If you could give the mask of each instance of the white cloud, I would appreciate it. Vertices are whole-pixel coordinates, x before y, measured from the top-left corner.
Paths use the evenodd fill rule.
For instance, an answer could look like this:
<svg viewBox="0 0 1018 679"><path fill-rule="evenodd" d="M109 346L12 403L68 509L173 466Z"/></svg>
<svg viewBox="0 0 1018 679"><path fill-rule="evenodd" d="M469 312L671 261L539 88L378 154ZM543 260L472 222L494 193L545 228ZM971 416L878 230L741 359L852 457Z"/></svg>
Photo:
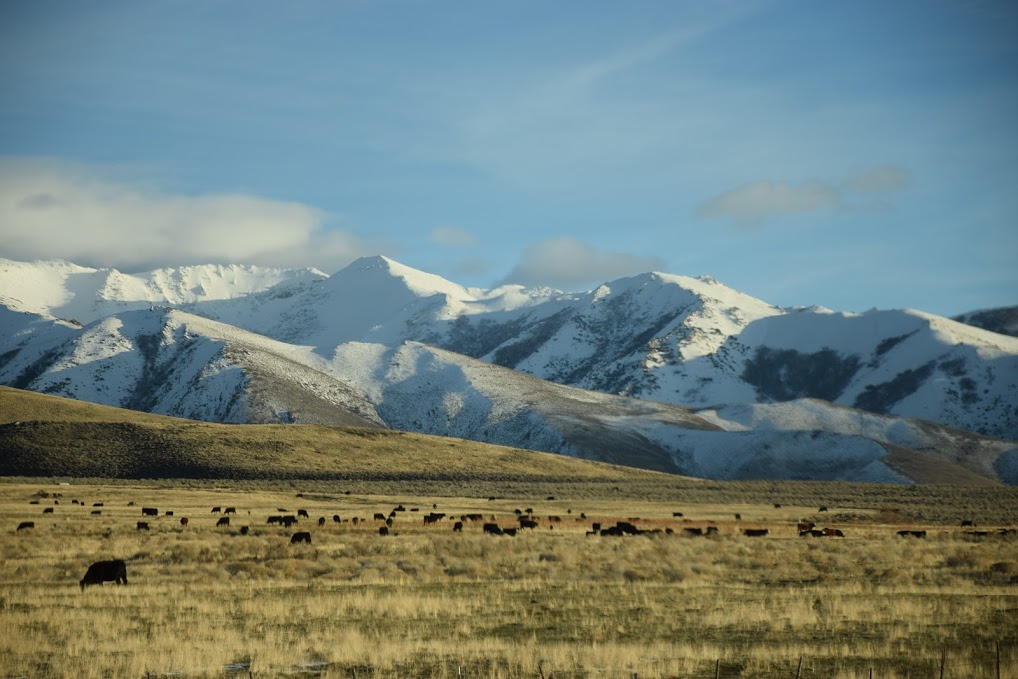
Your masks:
<svg viewBox="0 0 1018 679"><path fill-rule="evenodd" d="M886 200L859 202L857 194L885 194L904 189L908 184L908 173L903 169L893 165L881 165L849 177L837 185L816 179L797 184L764 180L747 183L717 195L701 203L695 210L695 216L702 218L727 218L736 225L748 226L776 217L821 212L838 212L893 209L893 204Z"/></svg>
<svg viewBox="0 0 1018 679"><path fill-rule="evenodd" d="M584 289L603 282L626 276L664 268L664 261L656 257L643 257L630 254L599 251L591 246L569 237L561 237L547 240L528 247L515 267L504 279L503 283L515 283L530 286L546 285L567 290Z"/></svg>
<svg viewBox="0 0 1018 679"><path fill-rule="evenodd" d="M442 226L433 229L429 235L431 241L440 245L452 247L463 247L473 245L478 241L475 235L463 229L453 226Z"/></svg>
<svg viewBox="0 0 1018 679"><path fill-rule="evenodd" d="M0 157L0 254L18 260L63 258L84 265L115 267L128 270L149 267L211 262L231 262L283 266L315 266L330 273L372 249L354 234L329 227L330 214L300 203L271 200L240 193L189 195L169 193L111 177L97 169L50 159Z"/></svg>

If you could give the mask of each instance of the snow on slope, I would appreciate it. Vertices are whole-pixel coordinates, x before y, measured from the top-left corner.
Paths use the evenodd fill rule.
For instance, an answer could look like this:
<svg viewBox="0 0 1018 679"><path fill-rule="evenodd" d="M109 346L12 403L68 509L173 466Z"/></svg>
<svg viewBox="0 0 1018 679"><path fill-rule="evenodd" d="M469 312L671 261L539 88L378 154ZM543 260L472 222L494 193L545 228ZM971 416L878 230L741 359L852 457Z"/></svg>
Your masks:
<svg viewBox="0 0 1018 679"><path fill-rule="evenodd" d="M190 314L162 308L125 312L103 318L80 329L47 332L46 342L0 345L4 360L0 368L0 383L110 405L200 420L228 422L309 422L313 423L383 425L374 408L347 384L326 372L310 348L289 345Z"/></svg>
<svg viewBox="0 0 1018 679"><path fill-rule="evenodd" d="M214 264L161 269L137 274L125 274L115 269L93 269L58 260L24 263L0 258L0 290L4 296L17 300L18 308L87 323L107 315L121 311L165 305L179 306L207 300L233 299L287 282L319 280L325 275L314 269L284 269L264 267Z"/></svg>

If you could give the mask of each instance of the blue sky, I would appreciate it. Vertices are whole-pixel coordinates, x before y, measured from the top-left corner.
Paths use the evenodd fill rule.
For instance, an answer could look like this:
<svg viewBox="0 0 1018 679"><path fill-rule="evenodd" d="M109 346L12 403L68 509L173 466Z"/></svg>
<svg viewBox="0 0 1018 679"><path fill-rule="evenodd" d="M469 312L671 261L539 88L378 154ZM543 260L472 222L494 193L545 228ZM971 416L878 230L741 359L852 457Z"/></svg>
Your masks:
<svg viewBox="0 0 1018 679"><path fill-rule="evenodd" d="M839 310L912 307L946 315L1018 301L1018 4L1002 1L760 2L409 2L53 2L0 4L0 255L16 259L58 258L127 270L212 261L315 266L331 273L358 256L379 253L467 285L488 287L507 281L577 290L648 269L714 278L779 306L819 304Z"/></svg>

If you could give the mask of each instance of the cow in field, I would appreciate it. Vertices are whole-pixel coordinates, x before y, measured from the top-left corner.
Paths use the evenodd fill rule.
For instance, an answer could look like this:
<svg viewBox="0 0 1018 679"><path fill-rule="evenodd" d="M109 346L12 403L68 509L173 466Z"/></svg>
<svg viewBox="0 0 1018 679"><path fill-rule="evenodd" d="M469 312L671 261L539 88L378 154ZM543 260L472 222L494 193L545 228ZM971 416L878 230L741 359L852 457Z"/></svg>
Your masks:
<svg viewBox="0 0 1018 679"><path fill-rule="evenodd" d="M839 529L829 528L824 528L823 531L824 536L829 537L845 537L843 532Z"/></svg>
<svg viewBox="0 0 1018 679"><path fill-rule="evenodd" d="M267 524L282 524L282 516L272 515L267 518Z"/></svg>
<svg viewBox="0 0 1018 679"><path fill-rule="evenodd" d="M147 522L138 521L137 524L137 530L149 530L149 526Z"/></svg>
<svg viewBox="0 0 1018 679"><path fill-rule="evenodd" d="M974 521L969 519L961 521L961 527L974 527Z"/></svg>
<svg viewBox="0 0 1018 679"><path fill-rule="evenodd" d="M217 506L218 507L214 507L211 509L211 513L216 514L221 513L221 507Z"/></svg>
<svg viewBox="0 0 1018 679"><path fill-rule="evenodd" d="M425 525L436 523L445 517L445 513L430 513L425 515L423 521Z"/></svg>
<svg viewBox="0 0 1018 679"><path fill-rule="evenodd" d="M293 525L298 523L297 518L291 515L286 515L279 518L284 527L288 528Z"/></svg>
<svg viewBox="0 0 1018 679"><path fill-rule="evenodd" d="M91 510L91 515L101 515L103 511L99 510L93 510L92 512Z"/></svg>
<svg viewBox="0 0 1018 679"><path fill-rule="evenodd" d="M325 525L326 521L325 517L319 517L318 522L319 527L321 527Z"/></svg>
<svg viewBox="0 0 1018 679"><path fill-rule="evenodd" d="M170 510L165 512L165 516L169 516L170 517L174 516L174 511Z"/></svg>
<svg viewBox="0 0 1018 679"><path fill-rule="evenodd" d="M453 530L455 532L462 532L463 527L463 523L460 521L458 521L454 523Z"/></svg>
<svg viewBox="0 0 1018 679"><path fill-rule="evenodd" d="M530 519L520 517L519 522L520 528L534 529L538 527L538 522Z"/></svg>
<svg viewBox="0 0 1018 679"><path fill-rule="evenodd" d="M188 521L189 521L187 517L181 517L180 522L181 527L185 527L188 525Z"/></svg>
<svg viewBox="0 0 1018 679"><path fill-rule="evenodd" d="M309 518L309 517L308 513L306 509L298 509L297 514L298 517Z"/></svg>
<svg viewBox="0 0 1018 679"><path fill-rule="evenodd" d="M797 528L800 534L810 531L816 527L816 523L809 521L801 521L797 523Z"/></svg>
<svg viewBox="0 0 1018 679"><path fill-rule="evenodd" d="M704 534L703 529L699 527L685 527L684 530L688 535L693 536L703 536Z"/></svg>
<svg viewBox="0 0 1018 679"><path fill-rule="evenodd" d="M226 514L236 514L236 509L233 507L226 507L223 513Z"/></svg>
<svg viewBox="0 0 1018 679"><path fill-rule="evenodd" d="M54 513L54 508L52 507L48 507L43 509L43 513L45 514L50 513Z"/></svg>
<svg viewBox="0 0 1018 679"><path fill-rule="evenodd" d="M249 526L242 526L240 530L240 534L245 536L249 534Z"/></svg>
<svg viewBox="0 0 1018 679"><path fill-rule="evenodd" d="M385 536L389 535L389 528L386 526L381 526L378 530L379 537L380 536Z"/></svg>
<svg viewBox="0 0 1018 679"><path fill-rule="evenodd" d="M386 517L385 514L381 513L374 513L373 518L373 520L378 521L385 521Z"/></svg>
<svg viewBox="0 0 1018 679"><path fill-rule="evenodd" d="M749 537L763 537L769 534L769 529L745 529L743 534Z"/></svg>
<svg viewBox="0 0 1018 679"><path fill-rule="evenodd" d="M17 528L17 532L25 529L35 528L35 525L33 521L20 522Z"/></svg>
<svg viewBox="0 0 1018 679"><path fill-rule="evenodd" d="M291 537L290 544L297 544L302 543L311 544L311 536L310 532L300 532L294 533Z"/></svg>
<svg viewBox="0 0 1018 679"><path fill-rule="evenodd" d="M158 516L158 509L154 508L142 507L142 516Z"/></svg>
<svg viewBox="0 0 1018 679"><path fill-rule="evenodd" d="M334 523L339 523L341 522L341 518L340 515L336 514L334 516L333 514L333 519Z"/></svg>
<svg viewBox="0 0 1018 679"><path fill-rule="evenodd" d="M217 522L216 527L229 526L230 524L230 518L225 516L219 518Z"/></svg>
<svg viewBox="0 0 1018 679"><path fill-rule="evenodd" d="M110 581L114 581L118 584L127 584L127 578L126 565L123 560L110 560L108 561L101 561L91 564L83 578L79 583L82 590L87 586L92 585L102 585L103 582Z"/></svg>
<svg viewBox="0 0 1018 679"><path fill-rule="evenodd" d="M503 533L502 529L498 525L497 523L484 523L482 527L483 532L494 535L502 535Z"/></svg>

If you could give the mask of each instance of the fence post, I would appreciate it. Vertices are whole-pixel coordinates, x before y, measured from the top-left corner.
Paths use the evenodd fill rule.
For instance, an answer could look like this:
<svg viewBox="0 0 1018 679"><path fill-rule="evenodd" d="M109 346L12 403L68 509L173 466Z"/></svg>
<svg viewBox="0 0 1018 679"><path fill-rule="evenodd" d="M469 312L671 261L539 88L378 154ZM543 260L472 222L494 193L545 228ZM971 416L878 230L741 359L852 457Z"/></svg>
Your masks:
<svg viewBox="0 0 1018 679"><path fill-rule="evenodd" d="M720 658L716 659L715 674L715 679L719 679L720 677Z"/></svg>
<svg viewBox="0 0 1018 679"><path fill-rule="evenodd" d="M995 641L996 653L996 678L1001 679L1000 648L999 639Z"/></svg>
<svg viewBox="0 0 1018 679"><path fill-rule="evenodd" d="M946 658L946 648L942 649L942 653L940 665L939 679L943 679L944 675L945 664Z"/></svg>
<svg viewBox="0 0 1018 679"><path fill-rule="evenodd" d="M802 656L800 656L796 672L795 679L799 679L800 677L802 662Z"/></svg>

